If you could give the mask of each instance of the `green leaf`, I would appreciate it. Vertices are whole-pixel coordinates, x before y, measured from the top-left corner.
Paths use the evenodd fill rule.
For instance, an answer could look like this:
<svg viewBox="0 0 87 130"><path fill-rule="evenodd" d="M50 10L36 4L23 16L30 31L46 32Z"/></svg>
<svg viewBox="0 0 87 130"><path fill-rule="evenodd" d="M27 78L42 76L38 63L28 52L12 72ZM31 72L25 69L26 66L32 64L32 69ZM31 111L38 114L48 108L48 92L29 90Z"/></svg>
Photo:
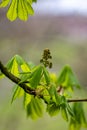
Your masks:
<svg viewBox="0 0 87 130"><path fill-rule="evenodd" d="M33 1L31 0L25 0L30 4L32 4Z"/></svg>
<svg viewBox="0 0 87 130"><path fill-rule="evenodd" d="M33 15L34 13L34 11L31 5L31 4L26 1L25 2L25 6L29 15Z"/></svg>
<svg viewBox="0 0 87 130"><path fill-rule="evenodd" d="M42 117L43 113L43 105L42 100L36 97L34 99L34 96L31 100L31 101L27 106L27 115L29 116L33 119L37 119L38 117Z"/></svg>
<svg viewBox="0 0 87 130"><path fill-rule="evenodd" d="M62 105L61 108L61 114L64 120L68 121L68 116L66 108L67 107Z"/></svg>
<svg viewBox="0 0 87 130"><path fill-rule="evenodd" d="M2 2L0 2L0 8L3 7L5 7L9 4L10 0L2 0Z"/></svg>
<svg viewBox="0 0 87 130"><path fill-rule="evenodd" d="M17 89L14 90L11 102L12 104L14 100L19 97L23 96L24 92L24 91L21 87L20 89L20 85L19 87L18 85L14 87Z"/></svg>
<svg viewBox="0 0 87 130"><path fill-rule="evenodd" d="M24 21L28 20L28 15L33 15L34 13L34 11L31 5L32 5L33 2L36 2L36 0L10 0L12 1L8 0L2 0L2 2L0 2L0 7L5 7L10 3L7 13L7 18L11 21L13 21L17 19L18 16L19 18L19 19Z"/></svg>
<svg viewBox="0 0 87 130"><path fill-rule="evenodd" d="M75 120L77 123L78 124L79 124L84 127L87 127L87 123L84 111L83 106L83 104L79 102L78 103L74 103L73 105L73 109L75 116ZM73 120L73 122L74 122L74 121Z"/></svg>
<svg viewBox="0 0 87 130"><path fill-rule="evenodd" d="M24 72L30 72L30 68L28 64L27 63L23 63L21 66L21 68L23 71Z"/></svg>
<svg viewBox="0 0 87 130"><path fill-rule="evenodd" d="M50 76L50 80L55 83L57 82L57 77L55 73L51 73Z"/></svg>
<svg viewBox="0 0 87 130"><path fill-rule="evenodd" d="M48 104L47 107L47 112L48 112L50 116L54 116L58 114L60 109L61 108L54 103L50 104Z"/></svg>
<svg viewBox="0 0 87 130"><path fill-rule="evenodd" d="M25 62L21 56L17 55L13 56L15 57L18 64L19 65L23 65Z"/></svg>
<svg viewBox="0 0 87 130"><path fill-rule="evenodd" d="M28 83L31 75L31 73L29 72L27 73L25 73L21 75L21 82L20 80L19 84L27 81Z"/></svg>
<svg viewBox="0 0 87 130"><path fill-rule="evenodd" d="M68 88L71 87L72 89L75 85L78 89L80 87L79 83L76 77L71 69L67 64L62 70L59 75L58 79L57 80L57 85L60 86Z"/></svg>
<svg viewBox="0 0 87 130"><path fill-rule="evenodd" d="M58 106L60 103L60 95L58 95L58 92L57 92L55 84L50 84L50 88L48 90L50 96L53 102L55 102Z"/></svg>
<svg viewBox="0 0 87 130"><path fill-rule="evenodd" d="M34 63L30 61L29 63L28 61L28 64L30 68L31 69L32 69L36 66L35 65Z"/></svg>
<svg viewBox="0 0 87 130"><path fill-rule="evenodd" d="M18 5L18 17L22 20L26 21L28 18L28 12L25 5L25 1L23 0L19 0Z"/></svg>
<svg viewBox="0 0 87 130"><path fill-rule="evenodd" d="M6 65L7 69L10 70L11 70L13 64L14 58L13 56L8 62Z"/></svg>
<svg viewBox="0 0 87 130"><path fill-rule="evenodd" d="M25 91L24 93L24 101L23 105L24 103L24 108L27 108L27 105L30 103L31 99L31 95L26 93Z"/></svg>
<svg viewBox="0 0 87 130"><path fill-rule="evenodd" d="M42 76L42 66L37 66L37 68L36 66L34 70L31 74L31 78L30 81L31 87L36 88L39 84L40 80Z"/></svg>
<svg viewBox="0 0 87 130"><path fill-rule="evenodd" d="M45 88L42 92L41 94L43 95L44 102L50 103L50 98L51 98L47 89Z"/></svg>
<svg viewBox="0 0 87 130"><path fill-rule="evenodd" d="M45 67L43 67L43 72L47 85L51 84L50 83L50 77L49 73Z"/></svg>
<svg viewBox="0 0 87 130"><path fill-rule="evenodd" d="M49 89L48 90L48 91L50 95L51 96L55 96L56 90L55 84L51 84Z"/></svg>
<svg viewBox="0 0 87 130"><path fill-rule="evenodd" d="M10 21L14 21L17 17L17 12L18 8L17 10L18 4L18 0L12 0L11 5L10 5L7 13L7 17Z"/></svg>
<svg viewBox="0 0 87 130"><path fill-rule="evenodd" d="M75 116L73 111L69 104L67 102L66 106L67 110L71 117L71 118L75 119Z"/></svg>
<svg viewBox="0 0 87 130"><path fill-rule="evenodd" d="M19 76L18 65L16 59L17 58L14 58L11 70L11 73L15 75L15 76Z"/></svg>
<svg viewBox="0 0 87 130"><path fill-rule="evenodd" d="M37 0L32 0L33 2L37 2Z"/></svg>

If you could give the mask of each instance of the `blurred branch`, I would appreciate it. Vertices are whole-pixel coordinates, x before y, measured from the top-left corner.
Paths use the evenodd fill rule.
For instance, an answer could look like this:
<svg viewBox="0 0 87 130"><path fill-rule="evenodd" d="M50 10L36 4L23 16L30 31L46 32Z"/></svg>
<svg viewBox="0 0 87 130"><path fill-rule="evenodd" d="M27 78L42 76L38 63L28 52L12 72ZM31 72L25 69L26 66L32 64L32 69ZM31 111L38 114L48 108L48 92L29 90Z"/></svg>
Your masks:
<svg viewBox="0 0 87 130"><path fill-rule="evenodd" d="M10 72L9 72L7 68L5 67L4 66L0 60L0 69L2 73L12 81L17 84L23 89L24 89L25 92L30 94L36 96L37 94L36 90L31 88L30 87L25 84L27 83L20 83L21 79L15 76ZM72 102L87 102L87 99L68 99L67 102L71 103ZM43 98L43 96L41 95L37 95L40 96L40 98L44 99Z"/></svg>
<svg viewBox="0 0 87 130"><path fill-rule="evenodd" d="M70 103L71 102L87 102L87 99L68 99L67 101Z"/></svg>

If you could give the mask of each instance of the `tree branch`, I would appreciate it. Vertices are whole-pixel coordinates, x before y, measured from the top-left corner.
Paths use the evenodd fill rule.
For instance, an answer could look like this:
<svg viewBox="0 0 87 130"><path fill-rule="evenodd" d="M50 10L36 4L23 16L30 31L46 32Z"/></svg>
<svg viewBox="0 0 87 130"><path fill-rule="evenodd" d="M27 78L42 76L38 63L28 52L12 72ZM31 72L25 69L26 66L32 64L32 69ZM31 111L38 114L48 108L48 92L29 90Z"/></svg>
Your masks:
<svg viewBox="0 0 87 130"><path fill-rule="evenodd" d="M20 83L21 79L15 76L11 73L10 73L6 67L5 68L1 61L0 60L0 69L2 73L12 81L17 84L23 89L24 89L25 92L33 95L36 95L36 91L28 86L24 83Z"/></svg>
<svg viewBox="0 0 87 130"><path fill-rule="evenodd" d="M4 66L0 60L0 69L2 73L12 81L17 84L23 89L24 89L25 92L32 95L36 96L37 94L36 90L32 88L30 88L30 87L25 84L27 83L20 83L21 79L15 76L10 72L9 72L7 68L5 67ZM87 102L87 99L67 99L67 102L71 103L72 102ZM41 96L39 97L43 99L43 95L39 95L37 96Z"/></svg>
<svg viewBox="0 0 87 130"><path fill-rule="evenodd" d="M69 99L67 100L69 103L74 102L87 102L87 99Z"/></svg>

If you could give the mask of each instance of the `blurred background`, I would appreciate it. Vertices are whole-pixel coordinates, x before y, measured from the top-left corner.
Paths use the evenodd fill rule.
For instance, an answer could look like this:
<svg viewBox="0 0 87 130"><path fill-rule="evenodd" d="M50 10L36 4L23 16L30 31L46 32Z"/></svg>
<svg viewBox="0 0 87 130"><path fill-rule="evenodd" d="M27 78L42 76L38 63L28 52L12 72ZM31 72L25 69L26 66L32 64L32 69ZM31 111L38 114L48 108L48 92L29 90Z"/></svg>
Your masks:
<svg viewBox="0 0 87 130"><path fill-rule="evenodd" d="M75 99L77 97L82 98L87 97L87 1L85 0L54 0L56 1L50 0L38 0L38 2L34 4L33 5L35 12L34 16L30 17L28 21L26 22L21 21L17 19L16 21L12 22L8 21L6 17L6 9L0 9L0 59L5 65L9 59L16 54L18 54L24 58L25 60L34 62L35 64L39 64L39 61L41 57L43 49L48 48L51 50L53 58L53 67L52 71L58 74L59 70L66 64L69 64L72 68L77 76L80 83L82 87L82 90L78 90L74 96ZM0 81L0 130L41 130L39 129L46 130L54 130L58 129L63 130L67 130L68 128L68 124L61 118L60 114L57 116L52 118L45 114L44 117L36 121L32 121L31 119L27 119L25 111L23 109L22 103L22 99L20 99L16 101L11 105L10 100L11 102L12 87L14 84L6 78L1 80ZM86 111L86 116L87 114L87 104L84 104L84 108ZM81 130L85 130L87 129L83 129Z"/></svg>

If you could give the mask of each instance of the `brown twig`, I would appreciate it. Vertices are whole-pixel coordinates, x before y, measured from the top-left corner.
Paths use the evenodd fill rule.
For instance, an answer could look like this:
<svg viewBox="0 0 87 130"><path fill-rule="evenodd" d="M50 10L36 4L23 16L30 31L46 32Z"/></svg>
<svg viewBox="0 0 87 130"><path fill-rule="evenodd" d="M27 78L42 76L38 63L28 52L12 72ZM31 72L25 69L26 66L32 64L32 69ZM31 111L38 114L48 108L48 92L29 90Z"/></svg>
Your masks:
<svg viewBox="0 0 87 130"><path fill-rule="evenodd" d="M74 102L87 102L87 99L69 99L67 100L69 103Z"/></svg>

